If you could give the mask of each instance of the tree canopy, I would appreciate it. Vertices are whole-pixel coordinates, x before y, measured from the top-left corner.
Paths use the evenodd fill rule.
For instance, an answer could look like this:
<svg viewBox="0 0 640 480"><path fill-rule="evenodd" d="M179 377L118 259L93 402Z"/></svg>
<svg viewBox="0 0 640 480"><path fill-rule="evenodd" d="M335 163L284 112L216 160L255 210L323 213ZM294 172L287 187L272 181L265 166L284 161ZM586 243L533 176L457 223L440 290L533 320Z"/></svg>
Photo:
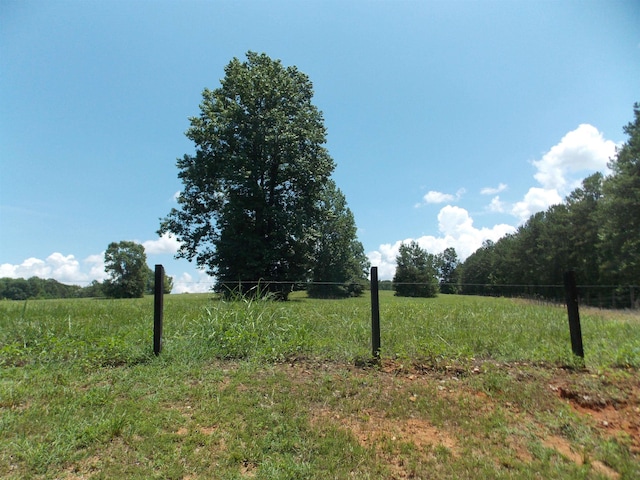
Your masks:
<svg viewBox="0 0 640 480"><path fill-rule="evenodd" d="M263 54L248 52L246 62L235 58L227 65L219 88L203 92L199 116L192 117L186 136L195 143L195 154L183 156L177 163L183 188L178 198L178 205L161 222L160 233L172 232L182 242L177 257L193 260L216 278L218 291L238 290L245 293L259 287L285 298L292 285L287 282L307 279L311 271L326 212L323 207L326 186L334 169L334 162L325 148L326 133L321 112L312 104L313 90L311 80L294 66L287 67Z"/></svg>
<svg viewBox="0 0 640 480"><path fill-rule="evenodd" d="M308 295L317 298L338 298L352 296L357 296L363 293L370 264L364 252L363 246L357 239L357 230L353 214L347 206L346 199L344 195L332 180L326 184L320 204L320 209L322 216L318 229L313 253L314 261L311 271L311 282L308 288Z"/></svg>
<svg viewBox="0 0 640 480"><path fill-rule="evenodd" d="M608 164L613 173L602 185L601 219L602 227L600 234L600 244L602 261L601 268L603 280L614 283L640 283L640 103L635 103L634 108L635 120L622 129L629 137L627 141L618 151L616 157Z"/></svg>
<svg viewBox="0 0 640 480"><path fill-rule="evenodd" d="M109 277L104 283L104 292L107 296L115 298L136 298L144 295L148 277L149 268L146 263L146 254L143 246L134 242L128 241L111 242L105 252L105 270Z"/></svg>
<svg viewBox="0 0 640 480"><path fill-rule="evenodd" d="M434 297L438 294L439 288L437 276L437 259L435 255L429 253L420 247L417 242L413 241L408 244L402 244L399 248L399 253L396 259L397 266L393 280L394 288L397 296L420 297Z"/></svg>
<svg viewBox="0 0 640 480"><path fill-rule="evenodd" d="M439 289L441 293L450 294L458 293L459 289L458 283L459 281L459 268L460 262L458 258L456 250L451 246L436 256L436 263L439 280L440 280Z"/></svg>

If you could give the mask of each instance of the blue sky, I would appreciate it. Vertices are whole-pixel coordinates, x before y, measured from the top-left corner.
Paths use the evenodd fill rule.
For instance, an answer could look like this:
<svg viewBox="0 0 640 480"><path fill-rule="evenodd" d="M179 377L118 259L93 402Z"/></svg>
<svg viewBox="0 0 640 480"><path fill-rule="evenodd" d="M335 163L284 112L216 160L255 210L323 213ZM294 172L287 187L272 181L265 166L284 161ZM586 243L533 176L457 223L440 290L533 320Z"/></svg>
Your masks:
<svg viewBox="0 0 640 480"><path fill-rule="evenodd" d="M195 149L185 136L189 116L198 115L202 89L218 87L225 65L234 57L243 58L248 50L263 52L308 74L314 85L314 104L323 111L328 134L327 148L337 164L334 176L357 220L359 238L382 278L392 278L399 243L414 239L434 254L452 245L464 259L487 239L495 240L517 228L530 215L562 200L584 177L596 171L606 172L606 162L625 138L621 128L632 120L634 102L640 101L640 4L636 1L337 1L34 1L0 0L0 277L40 277L81 284L104 279L103 252L111 241L133 240L145 245L150 266L161 262L176 282L176 292L207 290L209 280L189 262L173 260L176 240L156 236L160 221L175 204L175 194L181 189L175 159Z"/></svg>

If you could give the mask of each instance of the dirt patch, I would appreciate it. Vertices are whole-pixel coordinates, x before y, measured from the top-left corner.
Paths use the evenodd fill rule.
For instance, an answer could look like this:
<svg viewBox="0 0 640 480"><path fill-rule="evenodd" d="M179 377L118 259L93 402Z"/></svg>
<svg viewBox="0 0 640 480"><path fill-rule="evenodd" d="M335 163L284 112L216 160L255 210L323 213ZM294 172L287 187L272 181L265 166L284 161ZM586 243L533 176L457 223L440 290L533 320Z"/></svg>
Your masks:
<svg viewBox="0 0 640 480"><path fill-rule="evenodd" d="M341 428L350 431L362 446L371 447L382 441L388 440L394 442L410 443L419 448L442 446L450 450L453 455L457 454L457 441L451 434L435 427L425 420L416 418L404 419L394 419L386 418L384 413L370 410L361 412L356 415L343 416L338 413L325 409L312 412L312 423L318 425L331 422Z"/></svg>
<svg viewBox="0 0 640 480"><path fill-rule="evenodd" d="M196 426L195 431L208 436L213 435L218 429L214 426L210 427L206 427ZM181 436L185 436L189 434L189 429L185 427L180 427L175 433L176 435Z"/></svg>
<svg viewBox="0 0 640 480"><path fill-rule="evenodd" d="M584 457L582 453L577 452L573 450L569 441L561 437L555 436L550 436L542 443L548 448L554 449L564 457L578 465L582 465L588 460L591 468L600 474L612 479L620 479L620 474L603 463L597 460L592 460L590 461Z"/></svg>
<svg viewBox="0 0 640 480"><path fill-rule="evenodd" d="M243 477L252 478L256 476L257 472L257 466L255 463L244 460L240 469L240 472Z"/></svg>
<svg viewBox="0 0 640 480"><path fill-rule="evenodd" d="M99 470L100 462L101 462L99 457L94 455L87 458L78 463L71 466L65 470L63 479L67 480L83 480L89 478Z"/></svg>
<svg viewBox="0 0 640 480"><path fill-rule="evenodd" d="M579 466L588 465L595 473L610 479L621 478L618 472L601 461L591 457L591 453L561 436L548 435L549 429L535 418L536 411L558 408L558 401L566 403L583 418L582 423L592 427L605 437L615 438L635 456L640 454L640 381L634 373L617 370L598 374L585 370L571 370L544 363L483 361L474 359L464 364L424 364L384 359L381 365L341 365L329 363L297 362L282 366L294 383L300 385L317 382L319 371L324 377L341 379L347 370L349 377L362 377L362 385L375 385L372 394L392 398L404 397L419 406L421 397L412 392L432 392L440 398L451 399L452 403L471 404L479 413L489 415L500 410L520 426L500 440L513 458L525 463L539 461L528 445L532 434L546 447L554 450L565 459ZM363 447L375 449L380 458L384 458L394 478L412 478L412 468L403 464L405 456L388 453L408 444L413 445L425 459L432 458L435 449L445 450L454 458L461 458L466 440L448 428L436 426L420 415L420 408L408 408L404 414L390 414L383 409L364 402L358 410L344 411L336 401L332 407L327 402L310 407L311 424L324 429L328 424L350 433ZM522 399L518 394L535 394L535 401ZM484 381L483 375L492 375L496 382ZM494 439L489 432L488 441L496 441L498 434ZM508 458L504 465L511 469Z"/></svg>
<svg viewBox="0 0 640 480"><path fill-rule="evenodd" d="M589 418L592 425L605 435L622 439L630 444L630 451L635 454L640 454L640 381L631 379L616 382L615 389L608 380L586 374L581 377L571 376L555 377L549 387L575 411L581 415Z"/></svg>
<svg viewBox="0 0 640 480"><path fill-rule="evenodd" d="M363 447L374 447L384 441L412 444L419 449L434 447L444 447L454 455L458 455L458 443L453 434L435 426L424 418L391 418L384 412L369 408L353 413L348 414L322 407L310 412L312 424L323 425L328 422L351 433ZM396 378L396 382L387 381L381 382L391 390L400 388L407 391L408 402L417 402L417 396L411 392L410 385L433 383L435 379L423 370L411 365L406 367L396 361L386 360L381 366L369 367L354 366L346 367L352 375L368 376L372 368L382 375ZM345 368L325 363L320 366L302 362L289 365L288 373L294 377L296 382L304 382L313 378L320 371L331 374Z"/></svg>
<svg viewBox="0 0 640 480"><path fill-rule="evenodd" d="M205 435L211 435L217 431L217 427L213 426L214 427L200 427L198 428L199 432L200 432Z"/></svg>
<svg viewBox="0 0 640 480"><path fill-rule="evenodd" d="M324 427L329 423L349 432L363 447L375 449L379 457L385 459L388 467L392 473L390 478L397 479L414 478L413 474L402 457L389 452L389 445L394 450L393 445L411 444L421 451L433 448L446 448L454 457L459 455L457 440L449 433L437 428L424 419L412 418L407 419L387 418L384 413L372 410L363 411L355 415L348 415L344 416L328 409L322 409L312 412L311 423L317 426Z"/></svg>

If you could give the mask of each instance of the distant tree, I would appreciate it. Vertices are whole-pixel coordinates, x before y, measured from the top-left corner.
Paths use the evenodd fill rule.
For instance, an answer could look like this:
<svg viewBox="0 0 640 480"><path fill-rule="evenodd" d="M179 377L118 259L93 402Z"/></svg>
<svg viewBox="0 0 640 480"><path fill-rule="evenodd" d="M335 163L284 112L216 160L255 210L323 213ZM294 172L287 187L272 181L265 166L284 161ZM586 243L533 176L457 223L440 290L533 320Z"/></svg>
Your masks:
<svg viewBox="0 0 640 480"><path fill-rule="evenodd" d="M461 267L461 279L462 293L467 294L488 294L487 285L494 283L495 275L494 266L496 262L496 257L495 253L496 247L496 243L490 240L485 240L480 248L468 257Z"/></svg>
<svg viewBox="0 0 640 480"><path fill-rule="evenodd" d="M9 278L0 279L0 299L24 300L30 299L74 298L80 296L81 288L76 285L68 285L61 283L54 279L43 279L34 276L26 280L22 278L15 279Z"/></svg>
<svg viewBox="0 0 640 480"><path fill-rule="evenodd" d="M11 278L3 278L0 282L0 299L19 300L25 300L31 298L31 290L28 281L22 278L15 279Z"/></svg>
<svg viewBox="0 0 640 480"><path fill-rule="evenodd" d="M100 297L104 296L104 287L103 283L96 280L93 280L89 285L81 290L80 295L87 298L94 297Z"/></svg>
<svg viewBox="0 0 640 480"><path fill-rule="evenodd" d="M117 298L138 298L144 295L147 278L148 267L146 263L146 254L143 246L134 242L128 241L122 241L117 243L113 242L109 245L105 253L105 270L109 277L104 283L104 292L108 297Z"/></svg>
<svg viewBox="0 0 640 480"><path fill-rule="evenodd" d="M282 282L304 280L312 263L320 212L318 206L324 187L334 168L334 163L324 146L326 133L321 112L312 104L313 89L310 79L295 67L287 67L263 54L248 52L245 63L235 58L227 65L221 87L214 90L204 89L199 116L190 118L191 125L186 134L196 145L195 155L186 155L176 163L184 187L178 198L179 209L173 209L161 223L159 233L173 233L182 243L177 256L194 261L217 279L217 290L239 289L244 293L257 290L255 281L261 281L262 292L272 292L285 300L292 286Z"/></svg>
<svg viewBox="0 0 640 480"><path fill-rule="evenodd" d="M413 241L406 245L402 243L399 249L399 253L396 259L397 266L393 281L394 286L397 296L422 297L435 297L439 291L437 275L436 257L420 247L417 242Z"/></svg>
<svg viewBox="0 0 640 480"><path fill-rule="evenodd" d="M316 298L341 298L361 295L364 291L367 280L367 275L370 264L364 252L363 246L357 239L357 230L353 214L347 206L345 196L336 186L334 182L330 180L325 187L320 204L321 217L317 227L317 234L313 254L314 262L312 266L311 277L312 282L307 289L308 296Z"/></svg>
<svg viewBox="0 0 640 480"><path fill-rule="evenodd" d="M436 256L436 261L440 283L440 292L447 294L454 294L459 292L459 270L458 268L460 264L455 248L450 247L446 249L440 254Z"/></svg>
<svg viewBox="0 0 640 480"><path fill-rule="evenodd" d="M145 291L148 294L155 294L155 271L148 267L147 268L147 279ZM170 294L173 288L173 277L165 274L163 284L163 294Z"/></svg>

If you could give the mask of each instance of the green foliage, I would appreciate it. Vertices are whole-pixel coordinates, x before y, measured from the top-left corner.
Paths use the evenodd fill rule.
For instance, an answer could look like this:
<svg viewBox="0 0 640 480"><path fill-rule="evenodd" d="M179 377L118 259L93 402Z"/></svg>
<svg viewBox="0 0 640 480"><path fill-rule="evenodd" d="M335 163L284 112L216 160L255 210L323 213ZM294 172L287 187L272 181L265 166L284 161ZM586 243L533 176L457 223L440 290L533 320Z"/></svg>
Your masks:
<svg viewBox="0 0 640 480"><path fill-rule="evenodd" d="M322 217L317 228L317 235L313 255L314 260L311 272L311 283L307 290L309 296L316 298L342 298L361 295L364 291L370 265L362 245L357 239L357 230L352 212L347 206L346 199L343 194L330 179L324 189L320 204L320 210Z"/></svg>
<svg viewBox="0 0 640 480"><path fill-rule="evenodd" d="M179 209L173 209L161 223L160 232L171 232L183 241L178 256L195 261L218 279L218 291L254 292L257 281L264 281L268 289L286 300L291 286L283 282L305 280L313 262L313 252L323 213L319 207L325 187L334 168L334 163L324 146L326 133L321 112L312 104L313 89L310 79L294 67L287 67L263 54L248 52L245 63L235 58L227 65L220 89L204 90L199 116L191 118L187 137L196 144L196 155L186 155L177 162L184 188L178 199Z"/></svg>
<svg viewBox="0 0 640 480"><path fill-rule="evenodd" d="M605 281L616 284L637 284L640 277L640 103L635 103L634 108L635 119L624 128L624 132L629 136L628 140L618 151L616 157L608 164L613 174L603 183L603 198L601 204L602 227L600 231L601 246L601 270Z"/></svg>
<svg viewBox="0 0 640 480"><path fill-rule="evenodd" d="M440 284L439 288L441 293L450 294L454 294L459 292L459 270L460 262L454 248L451 247L446 249L440 254L436 255L436 263Z"/></svg>
<svg viewBox="0 0 640 480"><path fill-rule="evenodd" d="M435 255L429 253L423 249L414 240L407 245L402 244L399 249L399 253L396 259L397 264L393 282L395 291L397 296L422 297L435 297L439 290L437 275L437 259Z"/></svg>
<svg viewBox="0 0 640 480"><path fill-rule="evenodd" d="M134 242L128 241L111 242L105 252L105 270L110 278L105 280L103 289L106 295L113 298L136 298L143 297L147 283L149 268L146 263L146 255L143 246Z"/></svg>
<svg viewBox="0 0 640 480"><path fill-rule="evenodd" d="M640 192L640 105L634 106L635 120L623 129L629 138L609 164L613 173L605 178L598 172L584 179L581 186L568 195L563 204L552 206L547 211L535 213L515 234L504 237L495 243L487 242L466 260L460 269L462 293L519 296L533 296L556 300L563 299L563 273L568 270L575 270L579 285L585 285L581 292L581 302L606 307L636 307L640 299ZM613 291L611 285L618 286Z"/></svg>
<svg viewBox="0 0 640 480"><path fill-rule="evenodd" d="M37 277L32 277L28 279L18 278L19 279L6 278L0 278L0 299L19 300L57 298L73 298L81 296L89 296L90 292L75 285L65 285L53 279L44 280Z"/></svg>

